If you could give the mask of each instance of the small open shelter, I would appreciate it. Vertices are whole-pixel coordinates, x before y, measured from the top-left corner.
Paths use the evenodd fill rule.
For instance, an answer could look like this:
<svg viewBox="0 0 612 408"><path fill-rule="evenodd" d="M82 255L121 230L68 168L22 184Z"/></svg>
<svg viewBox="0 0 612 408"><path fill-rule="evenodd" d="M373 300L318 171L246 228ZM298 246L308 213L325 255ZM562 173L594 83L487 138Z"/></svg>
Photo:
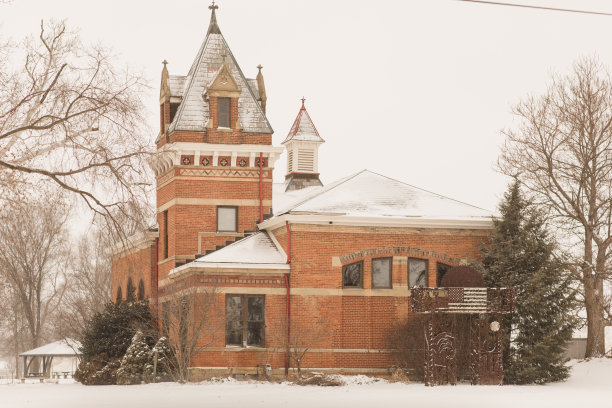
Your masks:
<svg viewBox="0 0 612 408"><path fill-rule="evenodd" d="M25 352L21 353L19 357L23 357L23 378L30 377L51 377L51 369L54 358L69 358L78 359L81 354L78 350L81 346L80 342L72 339L62 339ZM36 358L40 358L42 362L42 372L31 372L30 367L32 363Z"/></svg>

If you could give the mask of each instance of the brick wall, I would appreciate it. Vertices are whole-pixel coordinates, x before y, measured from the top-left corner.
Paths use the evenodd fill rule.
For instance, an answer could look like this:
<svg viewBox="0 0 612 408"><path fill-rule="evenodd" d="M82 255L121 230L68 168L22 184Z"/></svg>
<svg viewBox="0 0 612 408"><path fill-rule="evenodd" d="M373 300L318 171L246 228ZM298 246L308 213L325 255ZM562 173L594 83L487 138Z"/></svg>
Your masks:
<svg viewBox="0 0 612 408"><path fill-rule="evenodd" d="M127 295L128 280L131 277L137 293L140 280L143 281L145 289L145 298L151 298L155 291L155 242L151 241L147 247L140 249L133 249L125 253L118 254L113 257L112 268L113 272L112 283L112 298L113 302L116 300L118 288L121 287L123 300L125 300Z"/></svg>
<svg viewBox="0 0 612 408"><path fill-rule="evenodd" d="M303 339L316 331L311 350L301 364L305 368L353 369L359 371L386 370L396 363L397 354L393 352L392 336L398 322L408 322L408 330L416 330L415 339L419 339L423 336L420 318L410 312L408 277L408 255L427 259L429 266L429 286L436 286L436 262L450 264L479 258L479 247L487 242L490 231L476 230L460 230L359 227L291 224L291 331ZM269 364L278 369L284 367L286 296L283 284L253 283L255 270L247 274L237 274L232 277L242 283L230 280L215 280L210 272L202 274L200 279L191 284L210 286L214 281L219 293L217 303L224 306L224 294L235 293L265 294L266 337L265 347L255 348L225 347L223 332L206 351L195 358L192 365L203 367L228 367L244 369ZM382 255L392 257L392 289L371 289L371 259ZM342 264L363 260L364 267L363 289L342 289ZM285 226L273 231L277 240L287 251L287 236ZM422 352L416 351L410 357L416 371L422 366ZM265 276L261 276L261 282L265 282Z"/></svg>

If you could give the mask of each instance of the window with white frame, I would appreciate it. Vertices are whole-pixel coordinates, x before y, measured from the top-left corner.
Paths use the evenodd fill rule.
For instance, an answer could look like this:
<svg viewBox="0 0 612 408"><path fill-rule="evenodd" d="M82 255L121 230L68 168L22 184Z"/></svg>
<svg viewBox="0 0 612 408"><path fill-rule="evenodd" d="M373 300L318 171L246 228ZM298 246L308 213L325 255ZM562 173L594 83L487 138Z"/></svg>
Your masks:
<svg viewBox="0 0 612 408"><path fill-rule="evenodd" d="M217 206L217 232L237 232L238 216L238 208L234 206Z"/></svg>
<svg viewBox="0 0 612 408"><path fill-rule="evenodd" d="M417 286L424 287L428 286L428 261L424 259L412 258L408 258L408 279L409 287L413 287Z"/></svg>
<svg viewBox="0 0 612 408"><path fill-rule="evenodd" d="M392 288L392 257L386 257L384 258L378 258L372 259L372 288Z"/></svg>

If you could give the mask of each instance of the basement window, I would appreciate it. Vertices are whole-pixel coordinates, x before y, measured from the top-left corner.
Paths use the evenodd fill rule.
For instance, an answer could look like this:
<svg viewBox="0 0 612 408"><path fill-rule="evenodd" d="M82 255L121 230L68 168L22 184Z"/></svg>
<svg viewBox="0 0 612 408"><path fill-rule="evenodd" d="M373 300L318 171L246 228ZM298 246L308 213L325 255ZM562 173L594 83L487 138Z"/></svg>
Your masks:
<svg viewBox="0 0 612 408"><path fill-rule="evenodd" d="M254 346L265 347L265 299L264 295L234 295L228 294L226 297L226 345L245 347Z"/></svg>
<svg viewBox="0 0 612 408"><path fill-rule="evenodd" d="M343 266L342 270L343 288L363 288L363 260L358 262Z"/></svg>
<svg viewBox="0 0 612 408"><path fill-rule="evenodd" d="M237 232L238 216L238 208L234 206L217 206L217 232Z"/></svg>
<svg viewBox="0 0 612 408"><path fill-rule="evenodd" d="M220 97L218 100L218 127L225 128L231 128L231 119L230 121L231 113L231 103L230 98Z"/></svg>
<svg viewBox="0 0 612 408"><path fill-rule="evenodd" d="M384 258L378 258L372 259L372 288L392 288L392 257L386 257Z"/></svg>
<svg viewBox="0 0 612 408"><path fill-rule="evenodd" d="M428 287L428 263L426 259L408 258L408 279L409 287Z"/></svg>

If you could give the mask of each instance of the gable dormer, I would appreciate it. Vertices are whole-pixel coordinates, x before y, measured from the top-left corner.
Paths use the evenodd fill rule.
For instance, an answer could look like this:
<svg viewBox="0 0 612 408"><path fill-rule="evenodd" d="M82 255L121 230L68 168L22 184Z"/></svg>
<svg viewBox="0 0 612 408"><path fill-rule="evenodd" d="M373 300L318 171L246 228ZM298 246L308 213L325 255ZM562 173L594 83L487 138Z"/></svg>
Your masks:
<svg viewBox="0 0 612 408"><path fill-rule="evenodd" d="M287 154L287 173L285 177L286 191L294 190L312 186L322 186L319 176L318 167L318 149L321 144L325 142L320 136L305 107L305 99L302 97L302 105L286 139L282 143L285 147Z"/></svg>
<svg viewBox="0 0 612 408"><path fill-rule="evenodd" d="M224 61L211 83L207 88L204 96L209 104L209 120L205 127L208 129L242 129L238 117L238 98L240 97L241 91L237 82L233 77L225 62Z"/></svg>

